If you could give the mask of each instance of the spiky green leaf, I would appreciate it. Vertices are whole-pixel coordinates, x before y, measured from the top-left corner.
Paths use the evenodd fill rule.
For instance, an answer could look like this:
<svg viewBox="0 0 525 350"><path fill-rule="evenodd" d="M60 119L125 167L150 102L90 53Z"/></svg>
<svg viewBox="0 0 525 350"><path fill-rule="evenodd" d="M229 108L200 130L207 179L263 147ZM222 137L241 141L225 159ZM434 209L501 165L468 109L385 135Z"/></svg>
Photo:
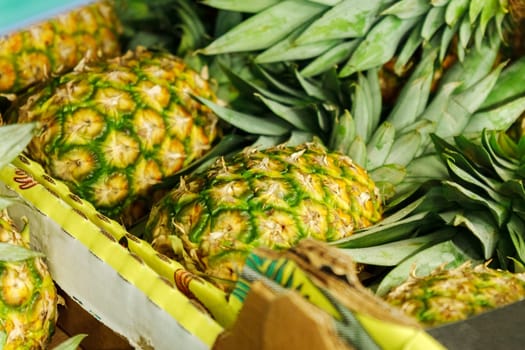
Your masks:
<svg viewBox="0 0 525 350"><path fill-rule="evenodd" d="M0 126L0 148L0 169L8 164L18 155L24 150L33 137L36 127L36 123L29 123L27 124L16 124Z"/></svg>
<svg viewBox="0 0 525 350"><path fill-rule="evenodd" d="M421 251L399 264L384 277L375 293L381 296L384 295L394 287L406 281L411 272L418 276L425 276L429 274L438 267L444 265L448 268L456 267L467 261L473 259L463 251L452 241L448 240Z"/></svg>
<svg viewBox="0 0 525 350"><path fill-rule="evenodd" d="M337 39L358 38L364 36L375 20L379 9L382 4L382 0L372 0L368 1L354 0L344 0L324 13L321 17L312 23L301 35L297 40L298 44L310 43L332 39Z"/></svg>
<svg viewBox="0 0 525 350"><path fill-rule="evenodd" d="M308 1L290 0L279 2L271 6L247 19L218 38L200 52L207 55L234 52L248 51L265 49L273 45L281 40L291 33L297 27L326 10L327 6Z"/></svg>
<svg viewBox="0 0 525 350"><path fill-rule="evenodd" d="M43 253L12 244L0 242L0 260L3 261L14 262L18 262L27 260L39 257L44 257Z"/></svg>
<svg viewBox="0 0 525 350"><path fill-rule="evenodd" d="M418 237L401 240L390 243L370 247L358 248L352 248L342 249L341 251L351 256L354 261L358 263L380 266L396 266L410 256L432 245L442 242L451 238L456 233L455 229L446 228L436 232Z"/></svg>

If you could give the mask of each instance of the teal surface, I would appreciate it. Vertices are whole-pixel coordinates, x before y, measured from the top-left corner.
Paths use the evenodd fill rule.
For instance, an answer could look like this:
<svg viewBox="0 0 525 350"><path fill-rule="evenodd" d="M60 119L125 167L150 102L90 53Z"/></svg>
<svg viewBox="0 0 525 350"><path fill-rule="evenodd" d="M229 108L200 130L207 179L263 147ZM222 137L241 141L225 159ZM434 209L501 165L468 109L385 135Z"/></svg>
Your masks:
<svg viewBox="0 0 525 350"><path fill-rule="evenodd" d="M66 12L85 4L92 2L92 0L0 0L0 35L4 35L28 26L35 23L42 21L61 13Z"/></svg>

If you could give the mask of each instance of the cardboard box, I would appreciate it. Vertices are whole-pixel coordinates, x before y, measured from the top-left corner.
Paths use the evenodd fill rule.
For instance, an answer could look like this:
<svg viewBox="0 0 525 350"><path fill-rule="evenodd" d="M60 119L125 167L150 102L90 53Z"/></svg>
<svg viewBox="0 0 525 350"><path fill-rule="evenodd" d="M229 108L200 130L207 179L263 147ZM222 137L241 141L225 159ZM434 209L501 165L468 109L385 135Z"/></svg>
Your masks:
<svg viewBox="0 0 525 350"><path fill-rule="evenodd" d="M16 220L24 216L28 218L31 232L31 244L46 255L50 271L59 287L97 320L126 339L130 345L138 349L208 349L223 330L222 326L200 308L184 294L169 280L160 275L140 258L120 243L118 237L127 234L121 226L97 213L92 206L72 194L65 185L46 174L39 165L20 155L14 162L0 171L0 194L19 199L9 209L10 215ZM102 226L94 221L107 223Z"/></svg>
<svg viewBox="0 0 525 350"><path fill-rule="evenodd" d="M88 336L81 341L80 348L82 350L129 350L133 349L128 340L116 333L98 320L84 309L75 301L59 288L59 293L65 303L58 306L59 316L57 323L57 327L51 341L49 348L52 349L67 339L79 334L87 334Z"/></svg>

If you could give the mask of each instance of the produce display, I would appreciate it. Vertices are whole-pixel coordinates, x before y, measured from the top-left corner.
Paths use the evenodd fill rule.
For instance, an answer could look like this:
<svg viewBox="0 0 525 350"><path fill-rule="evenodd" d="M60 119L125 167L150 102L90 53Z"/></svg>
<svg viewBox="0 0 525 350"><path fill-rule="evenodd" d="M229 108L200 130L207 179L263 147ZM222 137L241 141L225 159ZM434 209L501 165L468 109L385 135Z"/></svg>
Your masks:
<svg viewBox="0 0 525 350"><path fill-rule="evenodd" d="M524 299L525 245L525 187L523 186L525 153L525 4L518 0L102 0L0 38L0 130L19 130L26 137L1 146L6 165L19 153L39 164L53 181L66 184L73 209L82 212L74 202L86 201L97 210L89 219L227 331L234 324L245 298L238 295L249 291L245 272L257 265L258 280L300 292L302 287L264 270L273 263L254 265L254 254L262 254L263 261L282 258L296 261L302 245L317 242L326 256L347 256L360 290L389 313L403 312L398 322L419 330L459 321ZM35 339L44 349L56 321L56 294L41 253L28 251L27 226L17 234L6 211L0 221L4 231L17 239L1 239L22 246L16 262L0 262L1 274L12 281L16 271L31 265L31 274L16 272L26 282L0 282L0 330L2 325L7 338ZM3 319L27 319L44 314L49 320L32 324L38 331L21 331ZM24 309L18 299L15 308L1 306L9 304L9 298L40 298L41 302ZM362 348L388 349L388 345L377 339ZM352 294L337 294L343 305ZM107 227L119 225L118 234ZM305 296L316 307L331 313ZM331 284L321 286L330 294Z"/></svg>

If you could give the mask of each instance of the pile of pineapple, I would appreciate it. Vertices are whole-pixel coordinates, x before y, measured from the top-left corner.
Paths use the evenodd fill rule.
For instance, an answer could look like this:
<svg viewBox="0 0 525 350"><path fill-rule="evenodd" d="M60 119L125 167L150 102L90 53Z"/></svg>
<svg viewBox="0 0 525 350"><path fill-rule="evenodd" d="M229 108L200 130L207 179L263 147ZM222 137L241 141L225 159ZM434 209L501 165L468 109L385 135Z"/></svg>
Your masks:
<svg viewBox="0 0 525 350"><path fill-rule="evenodd" d="M248 253L257 246L286 250L307 236L327 242L350 255L362 268L363 282L378 294L430 326L461 319L515 300L506 295L525 296L523 277L518 273L525 270L523 161L525 149L521 116L525 113L524 5L516 0L420 0L246 1L207 0L200 4L185 0L168 0L154 4L139 0L98 3L0 39L0 91L7 97L0 104L3 121L8 124L36 123L35 133L24 152L105 215L152 243L153 247L227 292L233 288ZM460 277L476 290L459 300L454 281ZM482 267L470 268L469 261Z"/></svg>

